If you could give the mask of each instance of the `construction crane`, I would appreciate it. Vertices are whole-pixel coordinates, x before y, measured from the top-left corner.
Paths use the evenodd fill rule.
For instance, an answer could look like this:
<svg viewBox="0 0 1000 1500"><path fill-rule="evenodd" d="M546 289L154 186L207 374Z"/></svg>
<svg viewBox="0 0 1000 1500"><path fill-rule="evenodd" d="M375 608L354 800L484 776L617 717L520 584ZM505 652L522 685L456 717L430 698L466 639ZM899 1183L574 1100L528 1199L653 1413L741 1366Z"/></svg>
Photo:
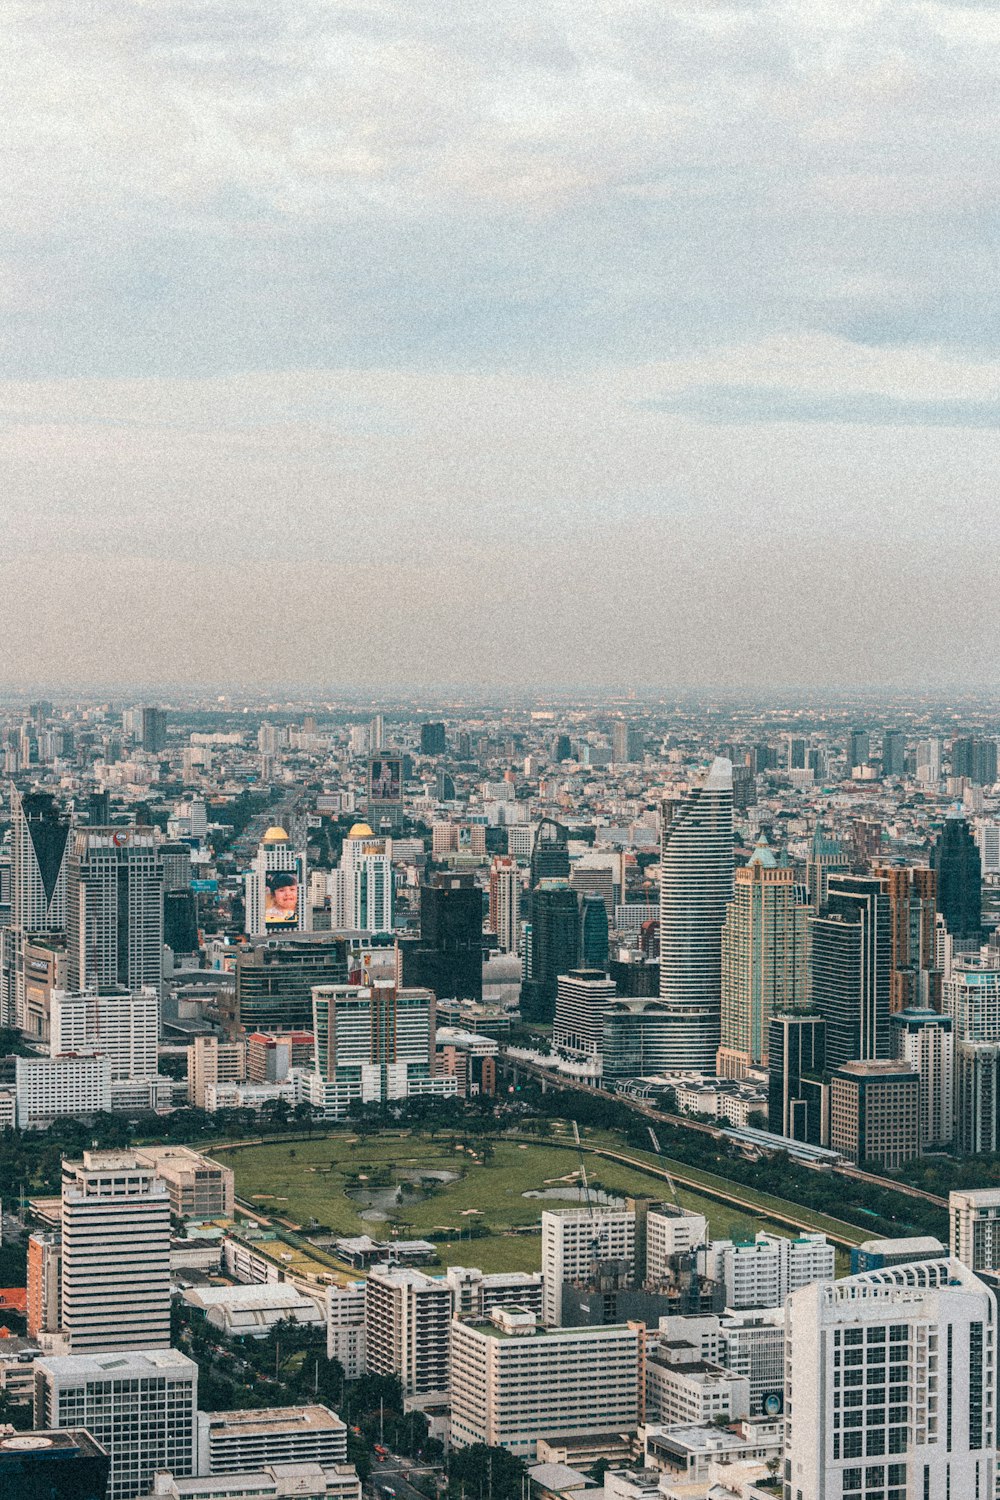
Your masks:
<svg viewBox="0 0 1000 1500"><path fill-rule="evenodd" d="M662 1148L652 1126L647 1126L647 1130L653 1144L653 1148L657 1155L662 1155ZM671 1196L675 1205L677 1205L677 1194L676 1187L672 1178L668 1171L664 1167L663 1171L670 1189Z"/></svg>
<svg viewBox="0 0 1000 1500"><path fill-rule="evenodd" d="M591 1194L587 1175L583 1150L577 1123L574 1118L572 1126L580 1164L579 1169L583 1187L584 1199L591 1224L592 1235L590 1246L595 1263L601 1260L602 1241L601 1217L595 1212L595 1207Z"/></svg>

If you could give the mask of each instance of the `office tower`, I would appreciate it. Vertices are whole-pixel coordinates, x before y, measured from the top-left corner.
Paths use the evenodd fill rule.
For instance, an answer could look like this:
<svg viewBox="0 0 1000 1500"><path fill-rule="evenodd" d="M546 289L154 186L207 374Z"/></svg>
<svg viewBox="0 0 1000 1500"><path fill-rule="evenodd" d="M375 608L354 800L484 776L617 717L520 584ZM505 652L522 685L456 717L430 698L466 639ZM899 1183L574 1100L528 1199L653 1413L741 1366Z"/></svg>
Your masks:
<svg viewBox="0 0 1000 1500"><path fill-rule="evenodd" d="M572 759L572 744L569 736L565 734L560 734L556 736L553 752L553 760L558 764L564 761Z"/></svg>
<svg viewBox="0 0 1000 1500"><path fill-rule="evenodd" d="M603 900L609 921L614 913L616 902L616 892L621 890L621 866L616 856L608 856L608 862L597 864L596 860L602 856L586 856L574 863L570 871L570 885L579 896L596 895Z"/></svg>
<svg viewBox="0 0 1000 1500"><path fill-rule="evenodd" d="M370 985L316 986L313 992L316 1070L303 1079L311 1104L330 1118L340 1118L356 1102L379 1104L417 1094L453 1095L457 1090L455 1077L434 1076L436 1010L434 993L424 988L397 989L390 981L377 981Z"/></svg>
<svg viewBox="0 0 1000 1500"><path fill-rule="evenodd" d="M163 953L163 868L153 828L111 828L74 830L70 841L67 870L67 987L75 993L88 988L114 993L122 988L137 992L147 986L161 992Z"/></svg>
<svg viewBox="0 0 1000 1500"><path fill-rule="evenodd" d="M480 1000L482 996L483 940L483 895L473 875L437 872L429 884L421 888L421 930L418 944L404 948L404 976L407 983L427 986L441 999Z"/></svg>
<svg viewBox="0 0 1000 1500"><path fill-rule="evenodd" d="M613 725L612 735L613 741L613 760L616 765L641 763L643 757L643 737L641 732L624 720L616 720Z"/></svg>
<svg viewBox="0 0 1000 1500"><path fill-rule="evenodd" d="M580 947L580 961L584 968L607 971L609 944L608 908L603 897L596 894L585 894L582 899L580 911L581 932Z"/></svg>
<svg viewBox="0 0 1000 1500"><path fill-rule="evenodd" d="M944 919L948 932L955 941L978 944L982 935L982 880L979 853L969 826L965 819L953 814L947 818L932 849L931 864L937 876L937 907Z"/></svg>
<svg viewBox="0 0 1000 1500"><path fill-rule="evenodd" d="M713 1071L719 1039L721 995L721 935L727 907L733 895L733 864L732 764L717 757L702 785L690 791L681 802L664 804L660 884L660 998L673 1018L673 1067Z"/></svg>
<svg viewBox="0 0 1000 1500"><path fill-rule="evenodd" d="M179 891L188 891L191 883L191 846L187 842L171 841L160 845L160 856L163 867L163 884L164 892Z"/></svg>
<svg viewBox="0 0 1000 1500"><path fill-rule="evenodd" d="M826 1021L826 1061L829 1068L857 1059L887 1058L890 1054L889 1009L891 942L888 899L878 878L831 874L828 880L827 902L820 914L809 918L813 1007Z"/></svg>
<svg viewBox="0 0 1000 1500"><path fill-rule="evenodd" d="M271 1465L316 1465L324 1467L345 1463L347 1448L347 1425L325 1405L311 1405L198 1413L198 1470L201 1475L233 1476L242 1473L260 1478L262 1470ZM302 1496L302 1500L319 1500L314 1494L315 1470L276 1495ZM205 1500L200 1484L191 1500ZM270 1494L252 1487L247 1494ZM326 1500L326 1484L319 1494ZM229 1492L222 1489L220 1500ZM205 1488L214 1500L214 1492Z"/></svg>
<svg viewBox="0 0 1000 1500"><path fill-rule="evenodd" d="M919 1074L919 1142L921 1151L945 1147L951 1143L954 1127L954 1085L955 1063L954 1037L951 1017L928 1009L908 1009L892 1015L893 1055Z"/></svg>
<svg viewBox="0 0 1000 1500"><path fill-rule="evenodd" d="M640 1332L635 1325L540 1329L533 1314L517 1308L497 1308L488 1321L455 1321L452 1326L452 1442L459 1448L475 1444L499 1446L528 1459L534 1457L539 1437L556 1442L563 1436L587 1436L612 1431L633 1432L640 1418Z"/></svg>
<svg viewBox="0 0 1000 1500"><path fill-rule="evenodd" d="M205 1109L208 1087L223 1082L243 1082L246 1077L246 1046L245 1042L223 1042L213 1035L196 1036L187 1050L188 1066L188 1102L196 1108Z"/></svg>
<svg viewBox="0 0 1000 1500"><path fill-rule="evenodd" d="M918 742L916 749L916 780L926 784L935 784L941 781L941 757L942 743L939 737L931 737Z"/></svg>
<svg viewBox="0 0 1000 1500"><path fill-rule="evenodd" d="M733 804L735 810L744 810L756 804L757 799L755 778L753 770L749 765L733 765Z"/></svg>
<svg viewBox="0 0 1000 1500"><path fill-rule="evenodd" d="M959 1152L966 1155L994 1154L1000 1151L1000 1041L967 1041L957 1038L955 1049L955 1144Z"/></svg>
<svg viewBox="0 0 1000 1500"><path fill-rule="evenodd" d="M888 898L891 942L890 1011L894 1013L911 1008L941 1009L941 975L937 967L935 935L937 878L934 870L922 867L878 865L873 868L873 875L882 881Z"/></svg>
<svg viewBox="0 0 1000 1500"><path fill-rule="evenodd" d="M489 930L497 936L499 951L507 953L517 953L518 942L520 883L516 860L509 855L495 855L491 863L489 881L489 907L488 920Z"/></svg>
<svg viewBox="0 0 1000 1500"><path fill-rule="evenodd" d="M566 880L544 879L530 891L529 906L531 933L531 961L529 985L522 988L522 1011L537 1019L549 1019L553 1016L558 976L577 967L579 959L580 923L578 898Z"/></svg>
<svg viewBox="0 0 1000 1500"><path fill-rule="evenodd" d="M446 1393L449 1388L450 1366L450 1332L453 1298L452 1289L444 1277L431 1277L417 1270L398 1268L375 1268L367 1279L366 1291L365 1334L368 1373L398 1376L406 1396Z"/></svg>
<svg viewBox="0 0 1000 1500"><path fill-rule="evenodd" d="M446 753L446 734L444 722L429 722L420 725L420 754L427 756L436 756Z"/></svg>
<svg viewBox="0 0 1000 1500"><path fill-rule="evenodd" d="M980 854L981 871L983 875L992 874L1000 874L1000 822L992 818L981 818L976 821L976 837Z"/></svg>
<svg viewBox="0 0 1000 1500"><path fill-rule="evenodd" d="M150 1167L141 1165L131 1152L85 1152L81 1162L63 1161L62 1216L62 1322L72 1354L168 1347L170 1342L170 1203L166 1185Z"/></svg>
<svg viewBox="0 0 1000 1500"><path fill-rule="evenodd" d="M174 954L196 954L199 947L198 905L196 893L190 889L184 890L165 890L163 901L163 934L164 944Z"/></svg>
<svg viewBox="0 0 1000 1500"><path fill-rule="evenodd" d="M110 1473L110 1457L84 1429L54 1431L14 1432L0 1439L0 1494L13 1500L106 1500Z"/></svg>
<svg viewBox="0 0 1000 1500"><path fill-rule="evenodd" d="M176 1476L191 1476L197 1471L196 1421L198 1365L176 1350L165 1348L138 1352L110 1352L42 1358L36 1361L36 1423L51 1427L83 1427L111 1458L111 1476L106 1500L129 1500L149 1494L156 1471L167 1471Z"/></svg>
<svg viewBox="0 0 1000 1500"><path fill-rule="evenodd" d="M317 985L345 983L348 978L348 949L344 939L327 934L291 935L253 941L237 950L234 956L235 992L235 1029L244 1032L275 1032L310 1030L312 1023L312 988Z"/></svg>
<svg viewBox="0 0 1000 1500"><path fill-rule="evenodd" d="M954 738L951 749L951 775L956 778L965 777L976 786L993 786L997 779L997 743L995 738L969 736Z"/></svg>
<svg viewBox="0 0 1000 1500"><path fill-rule="evenodd" d="M439 766L436 776L436 797L439 802L451 802L456 800L456 786L453 776Z"/></svg>
<svg viewBox="0 0 1000 1500"><path fill-rule="evenodd" d="M811 1144L822 1145L828 1140L828 1088L822 1077L825 1066L825 1021L818 1014L800 1013L771 1017L769 1029L768 1060L769 1077L768 1100L768 1129L774 1133Z"/></svg>
<svg viewBox="0 0 1000 1500"><path fill-rule="evenodd" d="M807 741L803 738L791 733L782 736L785 742L784 759L785 768L790 770L806 768Z"/></svg>
<svg viewBox="0 0 1000 1500"><path fill-rule="evenodd" d="M847 1062L833 1071L830 1087L830 1146L856 1163L868 1163L891 1169L900 1167L920 1154L920 1078L915 1069L905 1062L868 1060Z"/></svg>
<svg viewBox="0 0 1000 1500"><path fill-rule="evenodd" d="M287 831L276 824L266 831L255 855L251 869L244 878L245 890L246 932L251 936L308 930L310 909L306 898L306 861L304 852L295 849Z"/></svg>
<svg viewBox="0 0 1000 1500"><path fill-rule="evenodd" d="M806 867L806 881L808 900L813 912L818 913L826 903L829 875L848 871L850 862L842 846L838 841L828 838L817 823Z"/></svg>
<svg viewBox="0 0 1000 1500"><path fill-rule="evenodd" d="M867 730L855 728L851 730L848 743L847 756L849 770L868 764L870 759L870 736Z"/></svg>
<svg viewBox="0 0 1000 1500"><path fill-rule="evenodd" d="M766 1065L770 1017L803 1004L807 998L806 946L806 892L790 866L779 864L762 834L748 863L735 871L733 898L729 905L722 931L721 1051L734 1055L744 1066Z"/></svg>
<svg viewBox="0 0 1000 1500"><path fill-rule="evenodd" d="M1000 1188L987 1188L976 1190L953 1190L949 1194L950 1254L973 1272L995 1273L1000 1270Z"/></svg>
<svg viewBox="0 0 1000 1500"><path fill-rule="evenodd" d="M554 1046L568 1054L600 1062L603 1038L604 1019L609 1003L617 997L617 987L604 971L584 967L559 976L552 1039Z"/></svg>
<svg viewBox="0 0 1000 1500"><path fill-rule="evenodd" d="M11 898L11 923L26 933L62 932L66 925L66 857L70 826L68 819L51 794L43 792L21 793L11 786L12 843Z"/></svg>
<svg viewBox="0 0 1000 1500"><path fill-rule="evenodd" d="M881 767L883 777L902 777L905 770L905 735L899 730L886 728L883 732L882 747L882 763Z"/></svg>
<svg viewBox="0 0 1000 1500"><path fill-rule="evenodd" d="M368 744L365 748L369 748L374 752L381 751L385 746L384 716L379 713L374 715L370 721L368 731Z"/></svg>
<svg viewBox="0 0 1000 1500"><path fill-rule="evenodd" d="M945 981L943 988L944 1011L952 1017L957 1041L984 1042L1000 1042L1000 969L976 957L957 958L952 964L951 977Z"/></svg>
<svg viewBox="0 0 1000 1500"><path fill-rule="evenodd" d="M836 1248L822 1233L800 1233L795 1239L759 1230L752 1240L711 1240L704 1251L706 1274L725 1288L725 1307L735 1309L781 1307L789 1294L812 1282L832 1279L835 1274Z"/></svg>
<svg viewBox="0 0 1000 1500"><path fill-rule="evenodd" d="M615 1262L634 1262L636 1238L636 1215L634 1210L597 1206L592 1208L545 1210L542 1214L542 1272L544 1280L543 1319L548 1326L562 1323L564 1283L591 1281L603 1265Z"/></svg>
<svg viewBox="0 0 1000 1500"><path fill-rule="evenodd" d="M394 884L392 866L391 839L375 834L368 823L354 824L343 842L340 868L329 877L333 928L341 927L360 932L387 933L394 929Z"/></svg>
<svg viewBox="0 0 1000 1500"><path fill-rule="evenodd" d="M403 791L406 760L402 755L381 753L368 759L368 786L367 809L368 821L377 832L397 832L403 824Z"/></svg>
<svg viewBox="0 0 1000 1500"><path fill-rule="evenodd" d="M167 714L162 708L146 706L141 711L141 730L142 748L146 753L157 754L166 749L167 737Z"/></svg>
<svg viewBox="0 0 1000 1500"><path fill-rule="evenodd" d="M106 1053L110 1061L112 1081L157 1077L158 1071L158 1044L160 1020L160 996L153 987L147 987L135 993L124 989L117 992L100 994L94 990L75 992L54 990L51 1000L50 1048L53 1056L92 1051Z"/></svg>
<svg viewBox="0 0 1000 1500"><path fill-rule="evenodd" d="M530 886L534 889L542 880L553 879L565 880L569 878L570 868L568 853L568 834L563 826L551 819L545 818L540 823L536 831L530 859Z"/></svg>
<svg viewBox="0 0 1000 1500"><path fill-rule="evenodd" d="M996 1305L993 1293L957 1260L945 1258L892 1267L804 1288L792 1295L786 1308L785 1451L785 1496L813 1500L856 1500L876 1495L899 1500L972 1500L993 1495L996 1448Z"/></svg>

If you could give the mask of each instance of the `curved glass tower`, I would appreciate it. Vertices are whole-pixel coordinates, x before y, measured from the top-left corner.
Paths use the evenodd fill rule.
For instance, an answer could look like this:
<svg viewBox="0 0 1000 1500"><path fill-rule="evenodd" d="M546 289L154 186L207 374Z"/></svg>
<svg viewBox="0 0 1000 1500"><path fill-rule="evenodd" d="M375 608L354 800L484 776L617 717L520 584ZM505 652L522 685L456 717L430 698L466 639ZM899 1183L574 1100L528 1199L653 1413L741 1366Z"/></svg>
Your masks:
<svg viewBox="0 0 1000 1500"><path fill-rule="evenodd" d="M702 785L689 792L681 802L665 806L661 859L660 936L660 998L664 1005L665 1049L673 1068L714 1072L720 1036L721 978L721 935L734 882L732 762L717 757Z"/></svg>

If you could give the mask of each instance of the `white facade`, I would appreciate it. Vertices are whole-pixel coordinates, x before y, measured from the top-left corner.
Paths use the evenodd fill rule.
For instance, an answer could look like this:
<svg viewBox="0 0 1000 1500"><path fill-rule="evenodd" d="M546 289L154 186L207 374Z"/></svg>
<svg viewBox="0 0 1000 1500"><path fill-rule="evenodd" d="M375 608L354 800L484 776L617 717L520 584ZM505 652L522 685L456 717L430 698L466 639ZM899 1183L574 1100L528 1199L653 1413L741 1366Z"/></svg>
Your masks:
<svg viewBox="0 0 1000 1500"><path fill-rule="evenodd" d="M552 1039L553 1045L568 1056L600 1060L602 1049L604 1016L611 1001L617 998L617 984L601 971L578 969L558 976Z"/></svg>
<svg viewBox="0 0 1000 1500"><path fill-rule="evenodd" d="M993 1500L996 1454L996 1305L993 1293L957 1260L945 1259L898 1266L803 1288L790 1298L786 1310L786 1411L785 1496L795 1500L849 1500L878 1493L894 1500L975 1500Z"/></svg>
<svg viewBox="0 0 1000 1500"><path fill-rule="evenodd" d="M489 879L489 928L497 935L499 952L516 953L518 947L520 880L516 861L512 855L498 856L493 857Z"/></svg>
<svg viewBox="0 0 1000 1500"><path fill-rule="evenodd" d="M537 1329L533 1315L499 1308L491 1322L464 1322L457 1319L452 1323L451 1439L458 1448L478 1443L501 1446L525 1458L534 1457L538 1438L635 1431L639 1412L639 1334L637 1328L618 1325L596 1327Z"/></svg>
<svg viewBox="0 0 1000 1500"><path fill-rule="evenodd" d="M129 1500L149 1493L158 1470L185 1477L197 1473L196 1424L198 1367L195 1362L171 1348L144 1352L104 1353L39 1359L35 1363L35 1424L42 1428L85 1428L112 1458L108 1500Z"/></svg>
<svg viewBox="0 0 1000 1500"><path fill-rule="evenodd" d="M706 1243L708 1226L706 1216L664 1203L648 1210L646 1222L646 1275L649 1282L659 1284L668 1276L669 1261L672 1256L691 1252Z"/></svg>
<svg viewBox="0 0 1000 1500"><path fill-rule="evenodd" d="M167 1347L170 1341L170 1201L167 1187L152 1168L140 1165L132 1153L86 1152L82 1162L64 1161L62 1201L62 1323L72 1354Z"/></svg>
<svg viewBox="0 0 1000 1500"><path fill-rule="evenodd" d="M50 1050L52 1056L96 1049L105 1052L110 1060L112 1081L157 1077L160 1015L159 992L147 986L136 993L127 992L99 995L94 989L73 993L54 989L51 997Z"/></svg>
<svg viewBox="0 0 1000 1500"><path fill-rule="evenodd" d="M750 1415L750 1384L746 1375L734 1373L715 1364L695 1358L688 1360L664 1360L655 1355L646 1361L645 1412L647 1419L653 1422L676 1425L701 1425L718 1421L735 1420Z"/></svg>
<svg viewBox="0 0 1000 1500"><path fill-rule="evenodd" d="M896 1057L908 1063L919 1075L919 1125L921 1150L950 1144L954 1133L955 1103L955 1060L954 1037L951 1018L931 1011L904 1011L891 1017Z"/></svg>
<svg viewBox="0 0 1000 1500"><path fill-rule="evenodd" d="M949 1193L950 1254L973 1271L995 1272L1000 1269L1000 1189L990 1188L977 1190L956 1190Z"/></svg>
<svg viewBox="0 0 1000 1500"><path fill-rule="evenodd" d="M16 1075L17 1124L21 1129L30 1129L63 1115L90 1115L111 1110L111 1062L106 1053L74 1055L45 1058L16 1058Z"/></svg>
<svg viewBox="0 0 1000 1500"><path fill-rule="evenodd" d="M242 1473L239 1477L227 1472L216 1477L182 1478L165 1473L157 1474L152 1495L157 1500L361 1500L361 1482L353 1465L321 1465L310 1463L266 1465L262 1470Z"/></svg>
<svg viewBox="0 0 1000 1500"><path fill-rule="evenodd" d="M270 1464L318 1463L324 1465L340 1464L346 1460L347 1427L338 1415L325 1406L317 1405L204 1413L198 1415L198 1474L225 1474L258 1471Z"/></svg>
<svg viewBox="0 0 1000 1500"><path fill-rule="evenodd" d="M347 1379L355 1379L366 1372L365 1329L366 1288L364 1280L341 1285L331 1285L327 1290L327 1358L341 1362Z"/></svg>
<svg viewBox="0 0 1000 1500"><path fill-rule="evenodd" d="M956 1042L1000 1042L1000 970L982 965L976 960L953 959L951 977L946 979L943 986L944 1009L952 1018Z"/></svg>
<svg viewBox="0 0 1000 1500"><path fill-rule="evenodd" d="M835 1273L835 1247L820 1233L803 1234L793 1239L760 1231L751 1242L712 1241L705 1251L706 1275L724 1284L727 1309L780 1307L789 1293L814 1281L832 1279Z"/></svg>
<svg viewBox="0 0 1000 1500"><path fill-rule="evenodd" d="M417 1270L377 1268L369 1276L366 1286L365 1339L367 1365L369 1373L399 1375L405 1395L443 1394L449 1387L450 1351L450 1328L453 1304L453 1289L443 1277L431 1277Z"/></svg>
<svg viewBox="0 0 1000 1500"><path fill-rule="evenodd" d="M343 901L344 926L360 932L392 932L394 924L394 897L391 838L375 834L368 824L356 824L343 841L337 909ZM331 907L334 903L334 891L331 885ZM336 921L330 924L336 929Z"/></svg>
<svg viewBox="0 0 1000 1500"><path fill-rule="evenodd" d="M560 1325L562 1317L562 1288L564 1282L587 1281L598 1263L613 1260L635 1260L635 1211L600 1206L590 1210L585 1208L542 1211L542 1272L544 1280L544 1322L551 1326Z"/></svg>
<svg viewBox="0 0 1000 1500"><path fill-rule="evenodd" d="M308 897L307 869L304 851L295 850L285 829L276 825L267 830L259 846L250 870L244 878L246 923L246 931L251 936L308 930L311 925L311 909ZM294 910L279 909L271 882L274 875L296 878L298 897Z"/></svg>

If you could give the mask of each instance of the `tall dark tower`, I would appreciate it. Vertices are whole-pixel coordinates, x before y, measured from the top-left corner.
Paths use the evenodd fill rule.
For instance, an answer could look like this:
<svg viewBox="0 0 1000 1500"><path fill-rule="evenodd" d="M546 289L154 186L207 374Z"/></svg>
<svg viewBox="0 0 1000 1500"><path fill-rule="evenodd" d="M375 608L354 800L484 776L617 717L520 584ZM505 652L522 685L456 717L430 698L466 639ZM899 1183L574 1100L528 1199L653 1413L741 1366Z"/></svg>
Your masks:
<svg viewBox="0 0 1000 1500"><path fill-rule="evenodd" d="M567 829L553 819L545 818L540 822L536 835L531 857L530 884L533 889L544 879L568 880L570 870Z"/></svg>
<svg viewBox="0 0 1000 1500"><path fill-rule="evenodd" d="M937 875L937 906L953 939L978 942L982 933L982 888L980 855L967 821L960 816L952 815L946 820L932 850L931 864Z"/></svg>
<svg viewBox="0 0 1000 1500"><path fill-rule="evenodd" d="M554 1012L558 976L579 967L580 917L577 894L566 880L545 879L530 894L531 965L527 983L522 988L522 1014L530 1019L551 1020Z"/></svg>
<svg viewBox="0 0 1000 1500"><path fill-rule="evenodd" d="M585 969L607 972L609 949L609 934L607 908L603 898L596 894L585 894L582 899L581 912L581 964Z"/></svg>
<svg viewBox="0 0 1000 1500"><path fill-rule="evenodd" d="M826 1064L834 1068L850 1061L884 1059L891 1056L890 1005L890 982L892 951L890 903L881 879L831 873L828 883L827 901L820 914L810 919L813 1009L826 1021Z"/></svg>

